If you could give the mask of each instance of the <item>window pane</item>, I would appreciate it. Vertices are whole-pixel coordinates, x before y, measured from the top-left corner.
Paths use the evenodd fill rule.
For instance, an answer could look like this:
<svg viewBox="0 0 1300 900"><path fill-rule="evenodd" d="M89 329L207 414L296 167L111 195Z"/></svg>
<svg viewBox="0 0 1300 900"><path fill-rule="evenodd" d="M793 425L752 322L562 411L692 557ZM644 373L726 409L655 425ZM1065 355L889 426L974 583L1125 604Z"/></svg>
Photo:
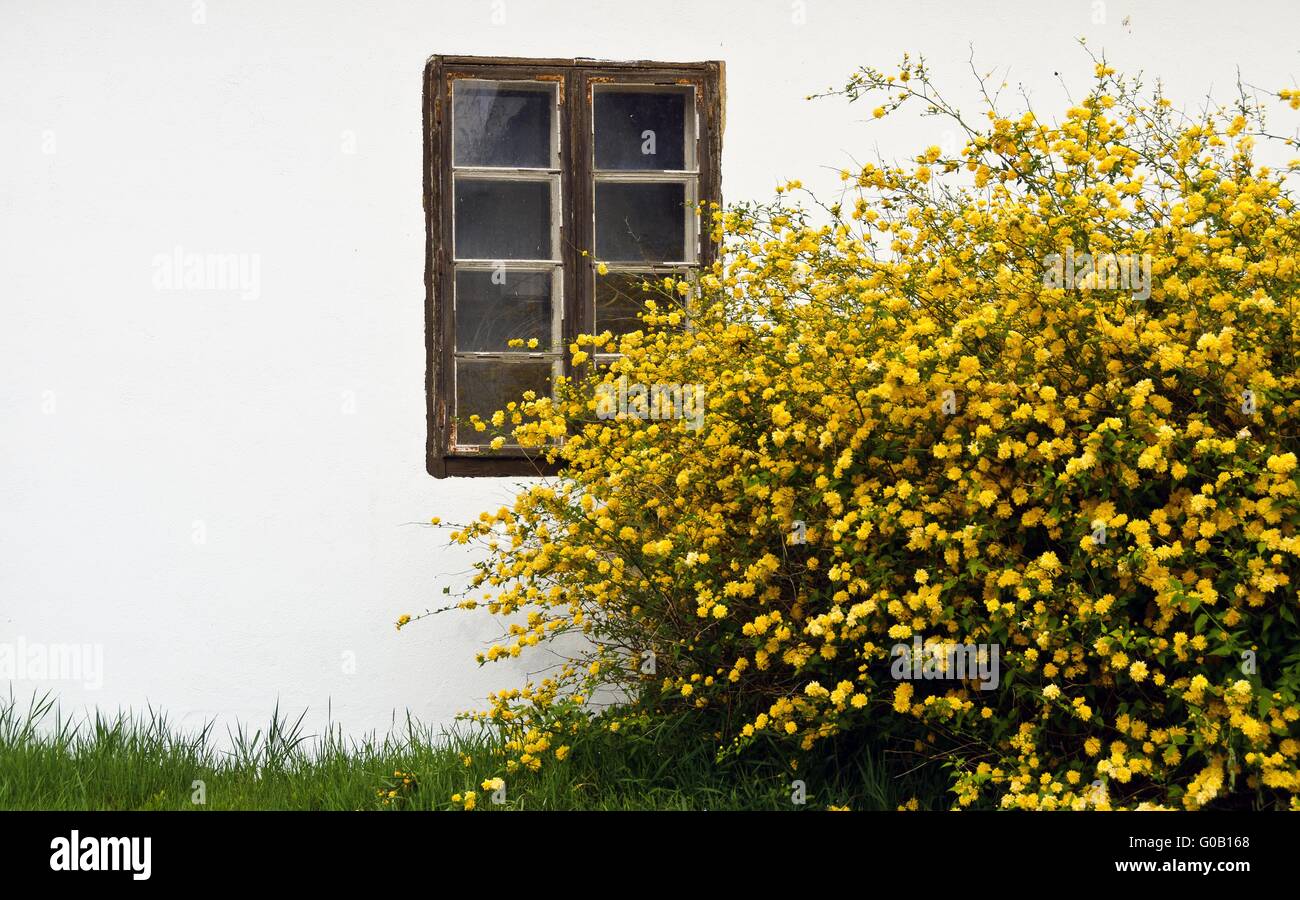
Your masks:
<svg viewBox="0 0 1300 900"><path fill-rule="evenodd" d="M599 90L594 94L595 162L598 169L684 169L686 94L681 92L664 92Z"/></svg>
<svg viewBox="0 0 1300 900"><path fill-rule="evenodd" d="M624 183L598 182L595 189L596 255L599 260L652 263L685 260L685 185L680 183Z"/></svg>
<svg viewBox="0 0 1300 900"><path fill-rule="evenodd" d="M526 271L508 269L480 270L461 269L456 272L455 292L456 349L462 351L489 352L509 350L510 339L538 340L537 347L520 349L550 350L552 343L552 288L550 272Z"/></svg>
<svg viewBox="0 0 1300 900"><path fill-rule="evenodd" d="M610 273L604 276L597 274L595 284L595 334L609 329L615 336L644 329L644 324L636 315L645 311L645 301L654 300L659 311L663 311L670 301L652 273Z"/></svg>
<svg viewBox="0 0 1300 900"><path fill-rule="evenodd" d="M551 213L551 181L516 181L458 178L455 185L455 255L462 259L552 259Z"/></svg>
<svg viewBox="0 0 1300 900"><path fill-rule="evenodd" d="M459 80L453 83L453 120L454 164L458 166L550 167L553 96L551 90L508 87Z"/></svg>
<svg viewBox="0 0 1300 900"><path fill-rule="evenodd" d="M550 396L552 365L547 361L506 361L498 360L456 360L457 426L457 444L488 444L496 434L504 434L509 442L508 423L500 429L491 426L490 421L493 412L504 409L510 401L520 402L525 391L532 390L539 396ZM488 425L487 431L477 432L469 422L471 414L478 414Z"/></svg>

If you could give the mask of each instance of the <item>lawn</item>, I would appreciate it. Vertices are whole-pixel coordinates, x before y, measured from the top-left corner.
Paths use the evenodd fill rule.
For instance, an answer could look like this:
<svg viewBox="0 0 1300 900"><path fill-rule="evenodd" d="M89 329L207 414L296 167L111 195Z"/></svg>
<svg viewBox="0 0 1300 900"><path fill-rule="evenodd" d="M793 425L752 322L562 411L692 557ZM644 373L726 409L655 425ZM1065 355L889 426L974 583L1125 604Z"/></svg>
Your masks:
<svg viewBox="0 0 1300 900"><path fill-rule="evenodd" d="M493 733L479 729L434 730L407 719L406 727L382 737L347 739L338 728L315 736L302 731L303 719L276 714L264 728L237 726L220 733L213 724L189 733L176 728L162 712L89 718L68 717L48 695L21 705L12 697L0 701L0 810L92 810L443 810L463 807L467 791L475 791L477 810L824 810L833 805L858 810L893 809L916 796L922 809L943 805L942 772L936 765L898 775L888 772L884 760L892 757L877 747L842 747L797 773L786 760L750 759L717 762L713 744L690 732L684 722L633 735L604 735L575 741L570 756L537 772L508 776L504 794L483 789L482 782L502 774ZM797 780L804 783L806 803L793 803Z"/></svg>

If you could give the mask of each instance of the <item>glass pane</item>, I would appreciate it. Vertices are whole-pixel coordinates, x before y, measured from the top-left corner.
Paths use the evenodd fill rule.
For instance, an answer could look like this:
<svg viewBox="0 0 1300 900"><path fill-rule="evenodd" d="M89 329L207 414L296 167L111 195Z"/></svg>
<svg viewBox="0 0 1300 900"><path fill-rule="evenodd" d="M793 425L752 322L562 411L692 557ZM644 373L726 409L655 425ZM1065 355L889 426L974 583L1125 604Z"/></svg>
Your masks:
<svg viewBox="0 0 1300 900"><path fill-rule="evenodd" d="M664 92L600 90L594 96L595 144L595 164L598 169L685 169L685 136L686 94L682 92Z"/></svg>
<svg viewBox="0 0 1300 900"><path fill-rule="evenodd" d="M552 259L551 211L551 181L517 181L458 178L455 185L455 252L458 259Z"/></svg>
<svg viewBox="0 0 1300 900"><path fill-rule="evenodd" d="M596 255L599 260L652 263L685 260L685 185L680 183L620 183L598 182L595 189Z"/></svg>
<svg viewBox="0 0 1300 900"><path fill-rule="evenodd" d="M455 285L456 349L462 351L489 352L509 350L510 339L537 339L537 346L513 349L551 350L552 341L552 298L551 272L525 271L500 268L492 270L457 270Z"/></svg>
<svg viewBox="0 0 1300 900"><path fill-rule="evenodd" d="M609 329L615 336L644 329L644 324L636 315L645 311L644 301L653 299L661 312L669 301L662 288L655 283L656 276L650 273L610 273L604 276L596 274L595 291L595 334Z"/></svg>
<svg viewBox="0 0 1300 900"><path fill-rule="evenodd" d="M534 89L502 86L460 80L453 83L453 131L454 164L458 166L551 167L551 147L553 95L550 89Z"/></svg>
<svg viewBox="0 0 1300 900"><path fill-rule="evenodd" d="M506 361L494 360L456 360L457 426L457 444L487 444L498 434L506 436L509 443L509 423L498 429L489 424L494 411L504 410L509 401L520 402L525 391L532 390L539 396L549 395L551 390L551 363L547 361ZM477 414L487 425L487 430L478 433L469 422L471 414Z"/></svg>

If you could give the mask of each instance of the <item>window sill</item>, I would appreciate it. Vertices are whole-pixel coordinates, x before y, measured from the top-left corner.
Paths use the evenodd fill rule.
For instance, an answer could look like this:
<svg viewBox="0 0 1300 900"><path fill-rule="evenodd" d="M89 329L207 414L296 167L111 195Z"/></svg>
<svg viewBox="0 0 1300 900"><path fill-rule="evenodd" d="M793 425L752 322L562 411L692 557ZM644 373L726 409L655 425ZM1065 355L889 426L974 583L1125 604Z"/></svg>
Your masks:
<svg viewBox="0 0 1300 900"><path fill-rule="evenodd" d="M547 463L544 459L519 455L505 456L459 455L431 455L428 460L427 469L429 474L436 478L467 477L542 477L555 475L561 467L557 464Z"/></svg>

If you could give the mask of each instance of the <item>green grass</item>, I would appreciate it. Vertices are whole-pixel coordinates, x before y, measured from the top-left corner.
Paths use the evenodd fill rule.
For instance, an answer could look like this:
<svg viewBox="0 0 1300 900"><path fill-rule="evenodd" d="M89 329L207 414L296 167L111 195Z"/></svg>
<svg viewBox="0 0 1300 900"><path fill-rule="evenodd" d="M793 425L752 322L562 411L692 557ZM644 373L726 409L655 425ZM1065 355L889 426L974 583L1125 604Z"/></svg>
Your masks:
<svg viewBox="0 0 1300 900"><path fill-rule="evenodd" d="M335 728L320 736L303 733L302 720L275 715L265 728L235 727L220 740L212 724L191 733L176 729L162 713L150 710L145 716L67 718L48 695L21 706L14 699L0 700L0 809L93 810L211 809L230 810L423 810L452 808L451 795L476 790L479 809L578 810L818 810L834 803L857 810L894 809L912 795L920 798L922 809L943 804L942 773L931 769L896 777L887 772L878 748L842 746L802 775L777 760L715 761L713 743L697 738L687 721L667 722L637 735L602 735L576 740L569 758L532 773L507 776L505 804L494 804L480 782L502 774L491 732L470 729L435 731L408 720L404 729L381 738L348 740ZM806 783L807 804L793 805L791 782L798 777ZM206 803L194 804L195 781L203 783ZM400 771L414 776L409 786L393 774ZM397 796L386 802L380 791L397 790Z"/></svg>

